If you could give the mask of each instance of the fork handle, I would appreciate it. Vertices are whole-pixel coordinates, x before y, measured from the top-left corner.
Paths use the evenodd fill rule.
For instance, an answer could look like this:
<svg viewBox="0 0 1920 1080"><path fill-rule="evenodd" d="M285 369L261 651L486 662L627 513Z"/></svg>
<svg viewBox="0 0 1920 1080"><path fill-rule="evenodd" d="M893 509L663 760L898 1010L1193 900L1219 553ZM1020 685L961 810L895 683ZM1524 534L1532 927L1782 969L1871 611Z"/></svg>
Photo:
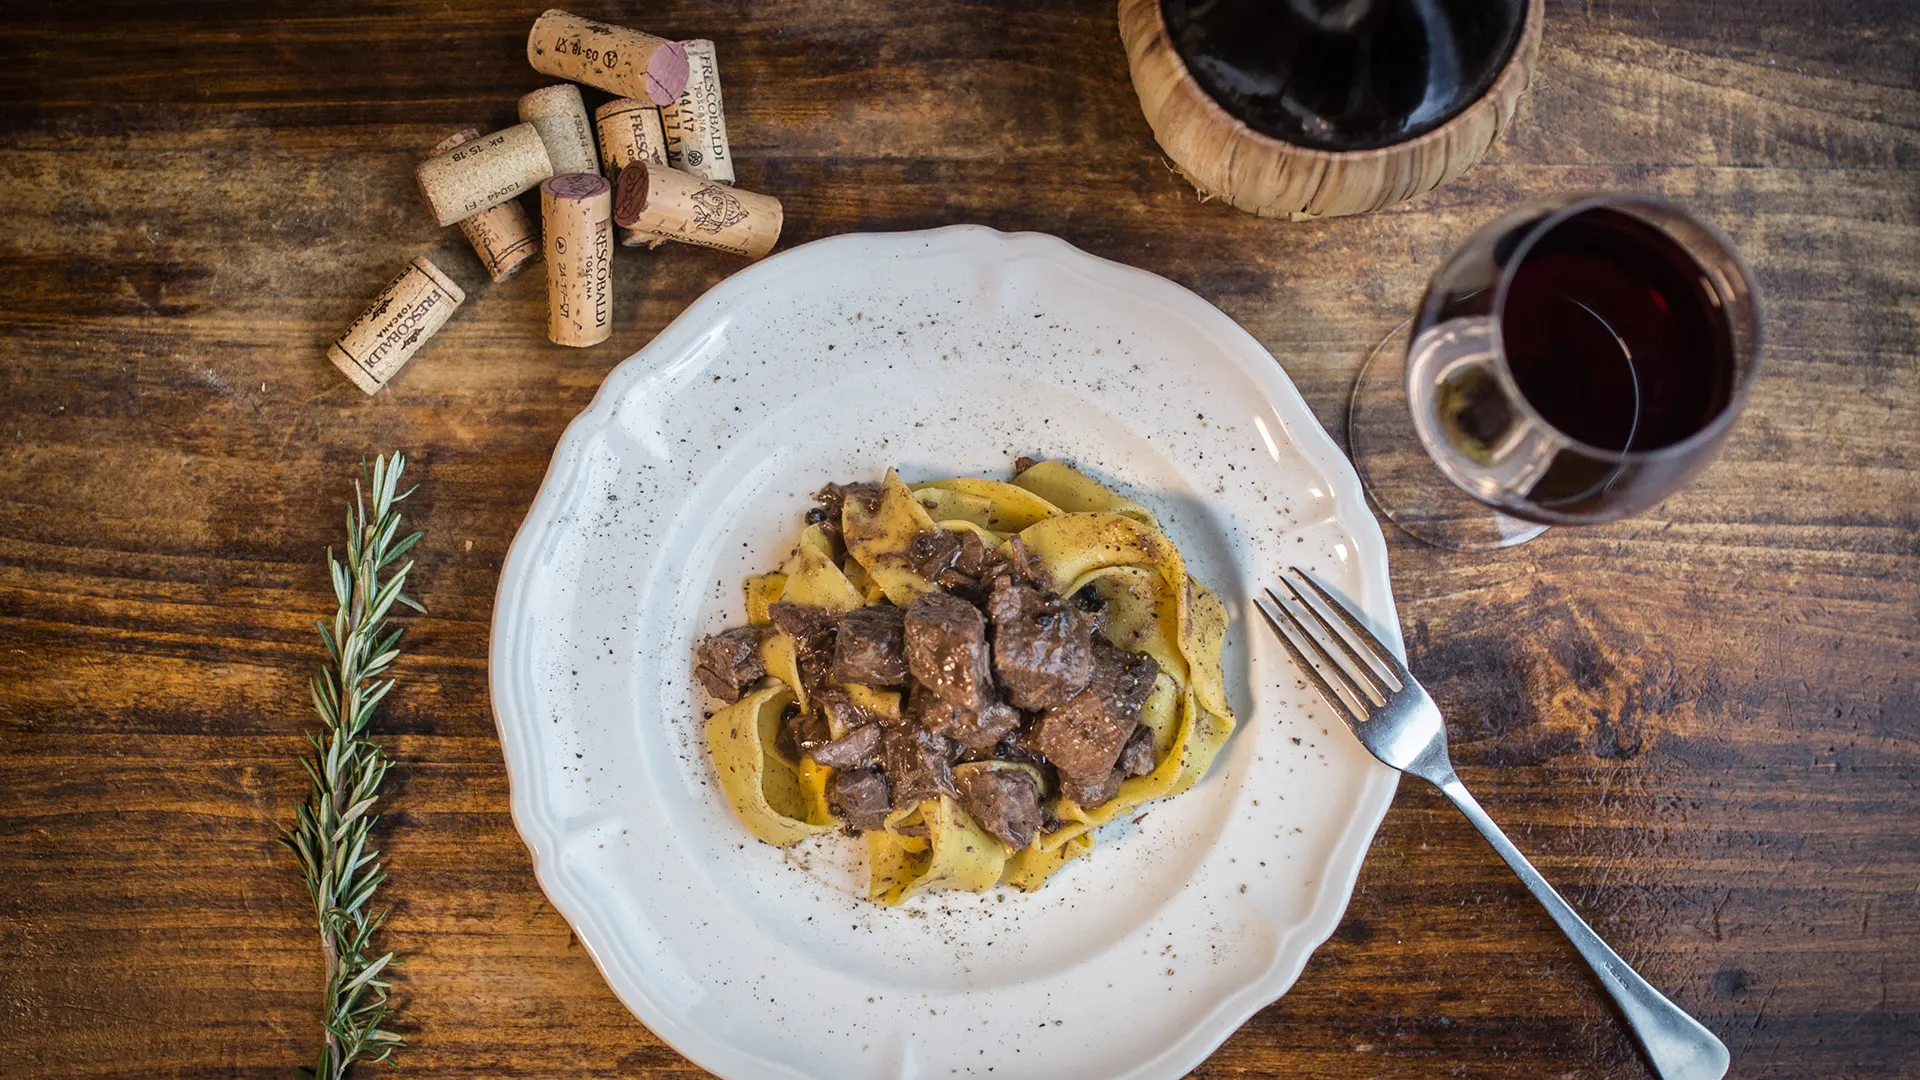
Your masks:
<svg viewBox="0 0 1920 1080"><path fill-rule="evenodd" d="M1436 785L1465 815L1522 880L1579 951L1612 996L1661 1080L1721 1080L1729 1068L1730 1054L1722 1042L1697 1021L1652 987L1608 946L1568 904L1490 818L1457 777L1450 774Z"/></svg>

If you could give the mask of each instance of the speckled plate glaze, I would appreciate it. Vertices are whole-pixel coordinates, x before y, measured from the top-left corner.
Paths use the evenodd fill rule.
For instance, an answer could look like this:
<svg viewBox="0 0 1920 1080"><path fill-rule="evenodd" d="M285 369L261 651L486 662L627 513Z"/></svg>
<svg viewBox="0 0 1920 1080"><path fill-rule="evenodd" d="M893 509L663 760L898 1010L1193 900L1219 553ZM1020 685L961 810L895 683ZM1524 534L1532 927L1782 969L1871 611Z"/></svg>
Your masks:
<svg viewBox="0 0 1920 1080"><path fill-rule="evenodd" d="M1196 1065L1249 1016L1284 992L1337 922L1397 779L1310 702L1285 655L1250 616L1249 591L1300 562L1357 598L1386 639L1398 643L1382 538L1351 470L1272 357L1226 316L1182 287L1043 236L958 227L917 233L850 235L810 243L746 269L706 294L642 351L620 365L565 434L502 572L493 625L490 684L517 820L543 886L622 999L660 1038L725 1078L1175 1078ZM740 581L785 556L813 491L827 480L871 479L896 462L908 478L1004 474L1019 453L1067 458L1155 510L1197 574L1229 604L1228 689L1242 725L1201 785L1100 831L1097 849L1036 893L937 894L891 910L861 900L858 844L838 835L784 851L753 841L722 802L702 740L689 656L695 637L741 621Z"/></svg>

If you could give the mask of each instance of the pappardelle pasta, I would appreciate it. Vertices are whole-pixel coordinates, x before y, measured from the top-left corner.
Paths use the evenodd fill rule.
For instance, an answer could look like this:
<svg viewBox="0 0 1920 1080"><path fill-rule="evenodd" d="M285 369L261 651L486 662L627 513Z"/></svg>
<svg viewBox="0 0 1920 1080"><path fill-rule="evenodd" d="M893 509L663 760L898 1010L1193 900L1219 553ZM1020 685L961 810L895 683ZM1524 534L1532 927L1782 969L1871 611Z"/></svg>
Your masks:
<svg viewBox="0 0 1920 1080"><path fill-rule="evenodd" d="M1030 891L1094 846L1094 830L1150 800L1178 794L1203 777L1235 724L1222 685L1225 608L1196 578L1151 512L1061 462L1020 460L1012 481L962 477L907 486L892 469L880 484L828 484L782 567L744 582L746 625L705 638L695 647L696 680L724 706L709 717L705 731L724 797L749 831L769 844L788 845L837 828L865 835L871 899L890 906L936 888L982 891L1002 883Z"/></svg>

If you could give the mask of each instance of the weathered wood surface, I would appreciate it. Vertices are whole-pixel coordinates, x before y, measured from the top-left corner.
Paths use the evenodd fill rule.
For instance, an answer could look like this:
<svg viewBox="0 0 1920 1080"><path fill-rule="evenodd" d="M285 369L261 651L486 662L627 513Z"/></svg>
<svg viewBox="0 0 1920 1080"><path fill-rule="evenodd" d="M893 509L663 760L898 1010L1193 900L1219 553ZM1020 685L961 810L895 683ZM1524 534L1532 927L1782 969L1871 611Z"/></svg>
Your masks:
<svg viewBox="0 0 1920 1080"><path fill-rule="evenodd" d="M315 1044L317 949L293 866L273 841L298 797L313 619L330 603L319 554L334 538L350 465L371 449L405 448L418 463L422 617L381 730L399 760L385 832L411 1076L590 1077L698 1074L623 1011L538 889L511 823L484 677L495 572L560 432L610 368L740 262L691 248L618 257L619 327L605 346L575 351L546 343L541 273L491 287L458 231L436 229L412 184L412 165L450 130L510 124L517 95L542 83L522 53L535 5L496 8L423 2L181 5L24 1L0 8L0 1071L17 1077L283 1077ZM719 43L741 186L785 201L788 245L839 232L972 222L1045 231L1195 288L1271 347L1323 419L1336 423L1361 355L1411 308L1430 269L1477 224L1524 197L1582 186L1668 192L1725 226L1755 265L1771 316L1765 376L1722 461L1652 514L1486 556L1442 554L1388 533L1412 659L1449 709L1464 774L1492 812L1626 957L1727 1040L1740 1078L1920 1075L1920 343L1920 16L1907 0L1554 0L1532 90L1506 140L1460 181L1380 215L1286 225L1203 204L1162 164L1131 93L1111 0L992 4L667 1L580 7L582 13ZM1410 781L1377 839L1344 923L1288 996L1253 1019L1196 1074L1203 1077L1644 1077L1645 1069L1571 949L1458 815ZM424 251L471 292L463 311L390 388L368 401L324 360L325 345L399 266Z"/></svg>

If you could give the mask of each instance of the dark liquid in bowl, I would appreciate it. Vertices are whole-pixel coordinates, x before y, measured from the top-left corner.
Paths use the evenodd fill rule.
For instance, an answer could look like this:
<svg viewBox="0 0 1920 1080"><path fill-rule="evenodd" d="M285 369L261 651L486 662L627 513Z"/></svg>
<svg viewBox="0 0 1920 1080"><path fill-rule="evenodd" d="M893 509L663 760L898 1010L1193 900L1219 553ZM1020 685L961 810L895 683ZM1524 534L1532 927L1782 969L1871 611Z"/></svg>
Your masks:
<svg viewBox="0 0 1920 1080"><path fill-rule="evenodd" d="M1174 45L1203 91L1256 131L1300 146L1337 151L1380 148L1424 134L1459 114L1488 90L1518 43L1525 0L1162 0L1162 10Z"/></svg>

